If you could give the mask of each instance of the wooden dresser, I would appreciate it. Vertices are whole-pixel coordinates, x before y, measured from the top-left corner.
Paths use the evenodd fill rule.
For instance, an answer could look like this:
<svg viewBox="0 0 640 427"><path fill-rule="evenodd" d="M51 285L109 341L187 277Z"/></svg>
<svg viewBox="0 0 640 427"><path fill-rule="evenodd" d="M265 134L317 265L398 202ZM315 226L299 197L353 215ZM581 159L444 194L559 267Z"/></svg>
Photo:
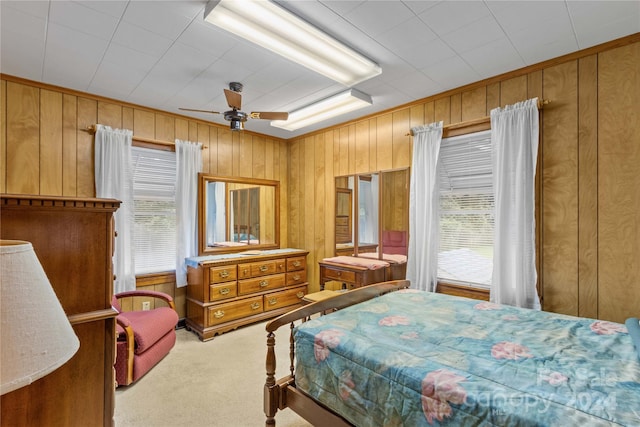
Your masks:
<svg viewBox="0 0 640 427"><path fill-rule="evenodd" d="M30 241L80 341L79 351L63 366L32 384L3 395L0 401L2 426L113 426L115 382L113 365L115 356L115 317L117 313L111 306L113 279L112 266L113 244L113 214L120 205L119 201L107 199L86 199L59 197L27 196L2 194L0 207L1 239Z"/></svg>
<svg viewBox="0 0 640 427"><path fill-rule="evenodd" d="M193 330L203 341L211 339L216 335L236 328L240 326L280 315L298 306L307 292L307 251L295 249L276 249L259 251L254 254L229 254L194 257L187 260L188 268L187 313L186 325L188 329Z"/></svg>

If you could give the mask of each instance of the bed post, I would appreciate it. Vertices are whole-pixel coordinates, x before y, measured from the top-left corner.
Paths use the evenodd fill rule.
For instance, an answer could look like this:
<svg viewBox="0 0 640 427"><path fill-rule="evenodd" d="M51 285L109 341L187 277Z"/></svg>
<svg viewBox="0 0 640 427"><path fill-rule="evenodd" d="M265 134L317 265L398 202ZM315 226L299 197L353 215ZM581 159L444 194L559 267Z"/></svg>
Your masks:
<svg viewBox="0 0 640 427"><path fill-rule="evenodd" d="M278 408L278 388L276 385L275 374L276 368L275 345L275 336L274 332L268 332L267 338L266 374L267 374L264 390L264 410L266 417L265 427L276 426L275 416Z"/></svg>

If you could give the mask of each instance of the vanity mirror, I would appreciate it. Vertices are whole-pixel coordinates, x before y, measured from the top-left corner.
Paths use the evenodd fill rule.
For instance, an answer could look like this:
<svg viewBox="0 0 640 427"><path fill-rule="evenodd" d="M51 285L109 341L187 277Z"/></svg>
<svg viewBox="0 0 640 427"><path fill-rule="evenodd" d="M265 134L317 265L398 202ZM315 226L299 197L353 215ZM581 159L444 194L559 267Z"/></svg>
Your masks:
<svg viewBox="0 0 640 427"><path fill-rule="evenodd" d="M354 175L335 177L336 193L335 240L336 246L336 255L356 255L366 253L377 253L379 258L383 258L383 254L393 254L406 255L408 242L409 168L404 168Z"/></svg>
<svg viewBox="0 0 640 427"><path fill-rule="evenodd" d="M279 181L230 177L222 177L199 174L199 195L198 199L199 215L199 255L244 251L250 249L271 249L279 247Z"/></svg>

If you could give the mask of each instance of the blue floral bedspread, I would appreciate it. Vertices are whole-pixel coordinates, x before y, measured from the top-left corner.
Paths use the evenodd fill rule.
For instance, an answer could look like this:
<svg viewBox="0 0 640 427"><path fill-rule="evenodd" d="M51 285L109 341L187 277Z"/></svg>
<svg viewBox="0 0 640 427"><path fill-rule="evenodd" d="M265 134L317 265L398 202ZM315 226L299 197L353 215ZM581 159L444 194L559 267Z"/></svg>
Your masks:
<svg viewBox="0 0 640 427"><path fill-rule="evenodd" d="M640 361L625 326L617 323L568 316L413 290L392 293L312 320L297 326L294 332L296 351L296 386L359 427L413 426L607 426L611 425L640 426Z"/></svg>

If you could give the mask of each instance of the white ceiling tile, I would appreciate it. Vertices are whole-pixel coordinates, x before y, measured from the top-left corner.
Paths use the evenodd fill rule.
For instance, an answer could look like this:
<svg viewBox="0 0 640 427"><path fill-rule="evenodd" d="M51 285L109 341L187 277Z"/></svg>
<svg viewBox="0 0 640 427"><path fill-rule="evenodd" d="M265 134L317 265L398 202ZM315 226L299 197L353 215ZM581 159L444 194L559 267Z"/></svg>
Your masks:
<svg viewBox="0 0 640 427"><path fill-rule="evenodd" d="M456 56L424 69L421 71L429 78L442 86L444 90L450 89L474 82L480 80L480 75L466 64L461 58Z"/></svg>
<svg viewBox="0 0 640 427"><path fill-rule="evenodd" d="M424 0L402 0L404 4L408 7L417 15L425 11L434 6L443 0L428 1Z"/></svg>
<svg viewBox="0 0 640 427"><path fill-rule="evenodd" d="M107 49L102 62L107 62L125 69L135 70L139 73L145 74L149 72L158 61L158 57L141 52L112 42Z"/></svg>
<svg viewBox="0 0 640 427"><path fill-rule="evenodd" d="M567 3L580 48L585 48L632 33L640 31L640 1L609 1L605 2L585 1L572 1ZM599 28L595 32L594 28Z"/></svg>
<svg viewBox="0 0 640 427"><path fill-rule="evenodd" d="M81 4L98 12L112 16L112 17L121 18L130 0L95 0L91 1L80 2Z"/></svg>
<svg viewBox="0 0 640 427"><path fill-rule="evenodd" d="M325 5L339 15L343 16L350 12L365 2L362 0L351 0L347 1L341 0L320 0L320 4L321 3Z"/></svg>
<svg viewBox="0 0 640 427"><path fill-rule="evenodd" d="M399 25L414 16L413 12L401 2L395 1L382 1L371 1L363 3L345 15L346 19L361 30L373 37Z"/></svg>
<svg viewBox="0 0 640 427"><path fill-rule="evenodd" d="M33 80L38 81L42 78L42 73L44 57L44 43L40 40L35 40L15 35L3 29L3 34L0 40L0 50L2 53L0 56L0 72L6 74ZM18 39L22 42L18 44L13 41Z"/></svg>
<svg viewBox="0 0 640 427"><path fill-rule="evenodd" d="M442 86L420 72L415 73L409 73L397 80L388 84L401 92L405 95L414 99L418 98L422 98L434 93L436 93L442 90Z"/></svg>
<svg viewBox="0 0 640 427"><path fill-rule="evenodd" d="M98 92L117 99L127 99L132 91L133 91L146 75L146 73L131 67L126 67L119 64L115 64L104 60L92 80L88 90L92 92Z"/></svg>
<svg viewBox="0 0 640 427"><path fill-rule="evenodd" d="M173 5L181 2L163 1L131 1L128 6L123 16L123 21L132 24L151 32L168 38L173 40L178 37L191 21L193 19L176 13L176 9Z"/></svg>
<svg viewBox="0 0 640 427"><path fill-rule="evenodd" d="M229 50L234 48L238 44L238 40L229 33L211 24L198 22L194 22L182 33L178 39L179 42L198 49L204 52L211 53L219 57Z"/></svg>
<svg viewBox="0 0 640 427"><path fill-rule="evenodd" d="M50 2L48 0L46 1L39 0L29 1L20 0L16 1L6 0L2 0L0 3L0 10L2 11L2 15L6 13L8 9L12 9L37 17L45 19L47 18L49 11L49 6Z"/></svg>
<svg viewBox="0 0 640 427"><path fill-rule="evenodd" d="M107 40L111 39L118 24L118 18L102 13L76 2L58 1L53 1L51 4L49 18L51 22L73 29L82 33L89 34Z"/></svg>
<svg viewBox="0 0 640 427"><path fill-rule="evenodd" d="M565 25L571 27L565 2L561 1L488 1L487 5L506 32L509 33L519 32L529 28L539 28L539 26L555 22L559 25Z"/></svg>
<svg viewBox="0 0 640 427"><path fill-rule="evenodd" d="M526 66L525 62L514 48L510 41L505 37L464 53L460 55L476 72L484 78L488 78L497 75ZM496 55L495 52L500 52L500 55Z"/></svg>
<svg viewBox="0 0 640 427"><path fill-rule="evenodd" d="M473 22L466 26L442 36L443 41L451 47L455 51L459 53L466 52L499 39L505 37L504 32L492 16L487 16Z"/></svg>
<svg viewBox="0 0 640 427"><path fill-rule="evenodd" d="M17 8L5 7L7 2L0 2L2 7L0 15L0 25L2 29L0 40L0 72L36 80L41 80L45 49L45 34L46 20Z"/></svg>
<svg viewBox="0 0 640 427"><path fill-rule="evenodd" d="M55 60L49 60L49 53L45 59L45 64L43 78L48 83L81 91L87 91L93 76L97 68L98 61L87 56L77 55L75 51L60 49L51 51L55 56ZM71 68L66 64L74 64Z"/></svg>
<svg viewBox="0 0 640 427"><path fill-rule="evenodd" d="M377 41L390 50L397 53L403 57L415 47L436 39L437 37L422 20L417 17L413 17L399 25L381 34L376 37Z"/></svg>
<svg viewBox="0 0 640 427"><path fill-rule="evenodd" d="M55 78L56 85L71 79L73 84L69 87L82 90L86 89L99 65L108 45L108 41L53 23L48 24L44 69L44 78ZM65 68L69 69L67 76L64 72Z"/></svg>
<svg viewBox="0 0 640 427"><path fill-rule="evenodd" d="M290 2L276 1L278 5L310 24L316 26L320 31L326 32L325 25L340 19L340 15L328 6L321 2L311 1L298 1ZM355 8L359 2L351 1L341 3L348 3Z"/></svg>
<svg viewBox="0 0 640 427"><path fill-rule="evenodd" d="M173 42L172 40L126 22L120 22L112 41L119 44L140 52L155 56L159 58L166 52Z"/></svg>
<svg viewBox="0 0 640 427"><path fill-rule="evenodd" d="M456 56L456 53L440 39L436 39L423 45L416 47L413 55L406 59L407 61L418 69L423 69L434 65L442 61Z"/></svg>
<svg viewBox="0 0 640 427"><path fill-rule="evenodd" d="M577 35L579 49L583 49L625 36L629 34L640 32L640 18L632 15L628 15L617 21L604 23L600 25L597 32L586 30L588 31L576 31Z"/></svg>
<svg viewBox="0 0 640 427"><path fill-rule="evenodd" d="M477 1L443 1L428 9L418 16L437 34L443 35L463 27L477 20L490 14L488 9L483 2Z"/></svg>
<svg viewBox="0 0 640 427"><path fill-rule="evenodd" d="M0 21L3 38L10 35L12 39L11 43L19 45L23 36L35 40L39 40L44 45L46 35L45 31L46 25L46 18L42 18L35 15L29 14L19 9L4 7L5 2L0 2L1 7Z"/></svg>

